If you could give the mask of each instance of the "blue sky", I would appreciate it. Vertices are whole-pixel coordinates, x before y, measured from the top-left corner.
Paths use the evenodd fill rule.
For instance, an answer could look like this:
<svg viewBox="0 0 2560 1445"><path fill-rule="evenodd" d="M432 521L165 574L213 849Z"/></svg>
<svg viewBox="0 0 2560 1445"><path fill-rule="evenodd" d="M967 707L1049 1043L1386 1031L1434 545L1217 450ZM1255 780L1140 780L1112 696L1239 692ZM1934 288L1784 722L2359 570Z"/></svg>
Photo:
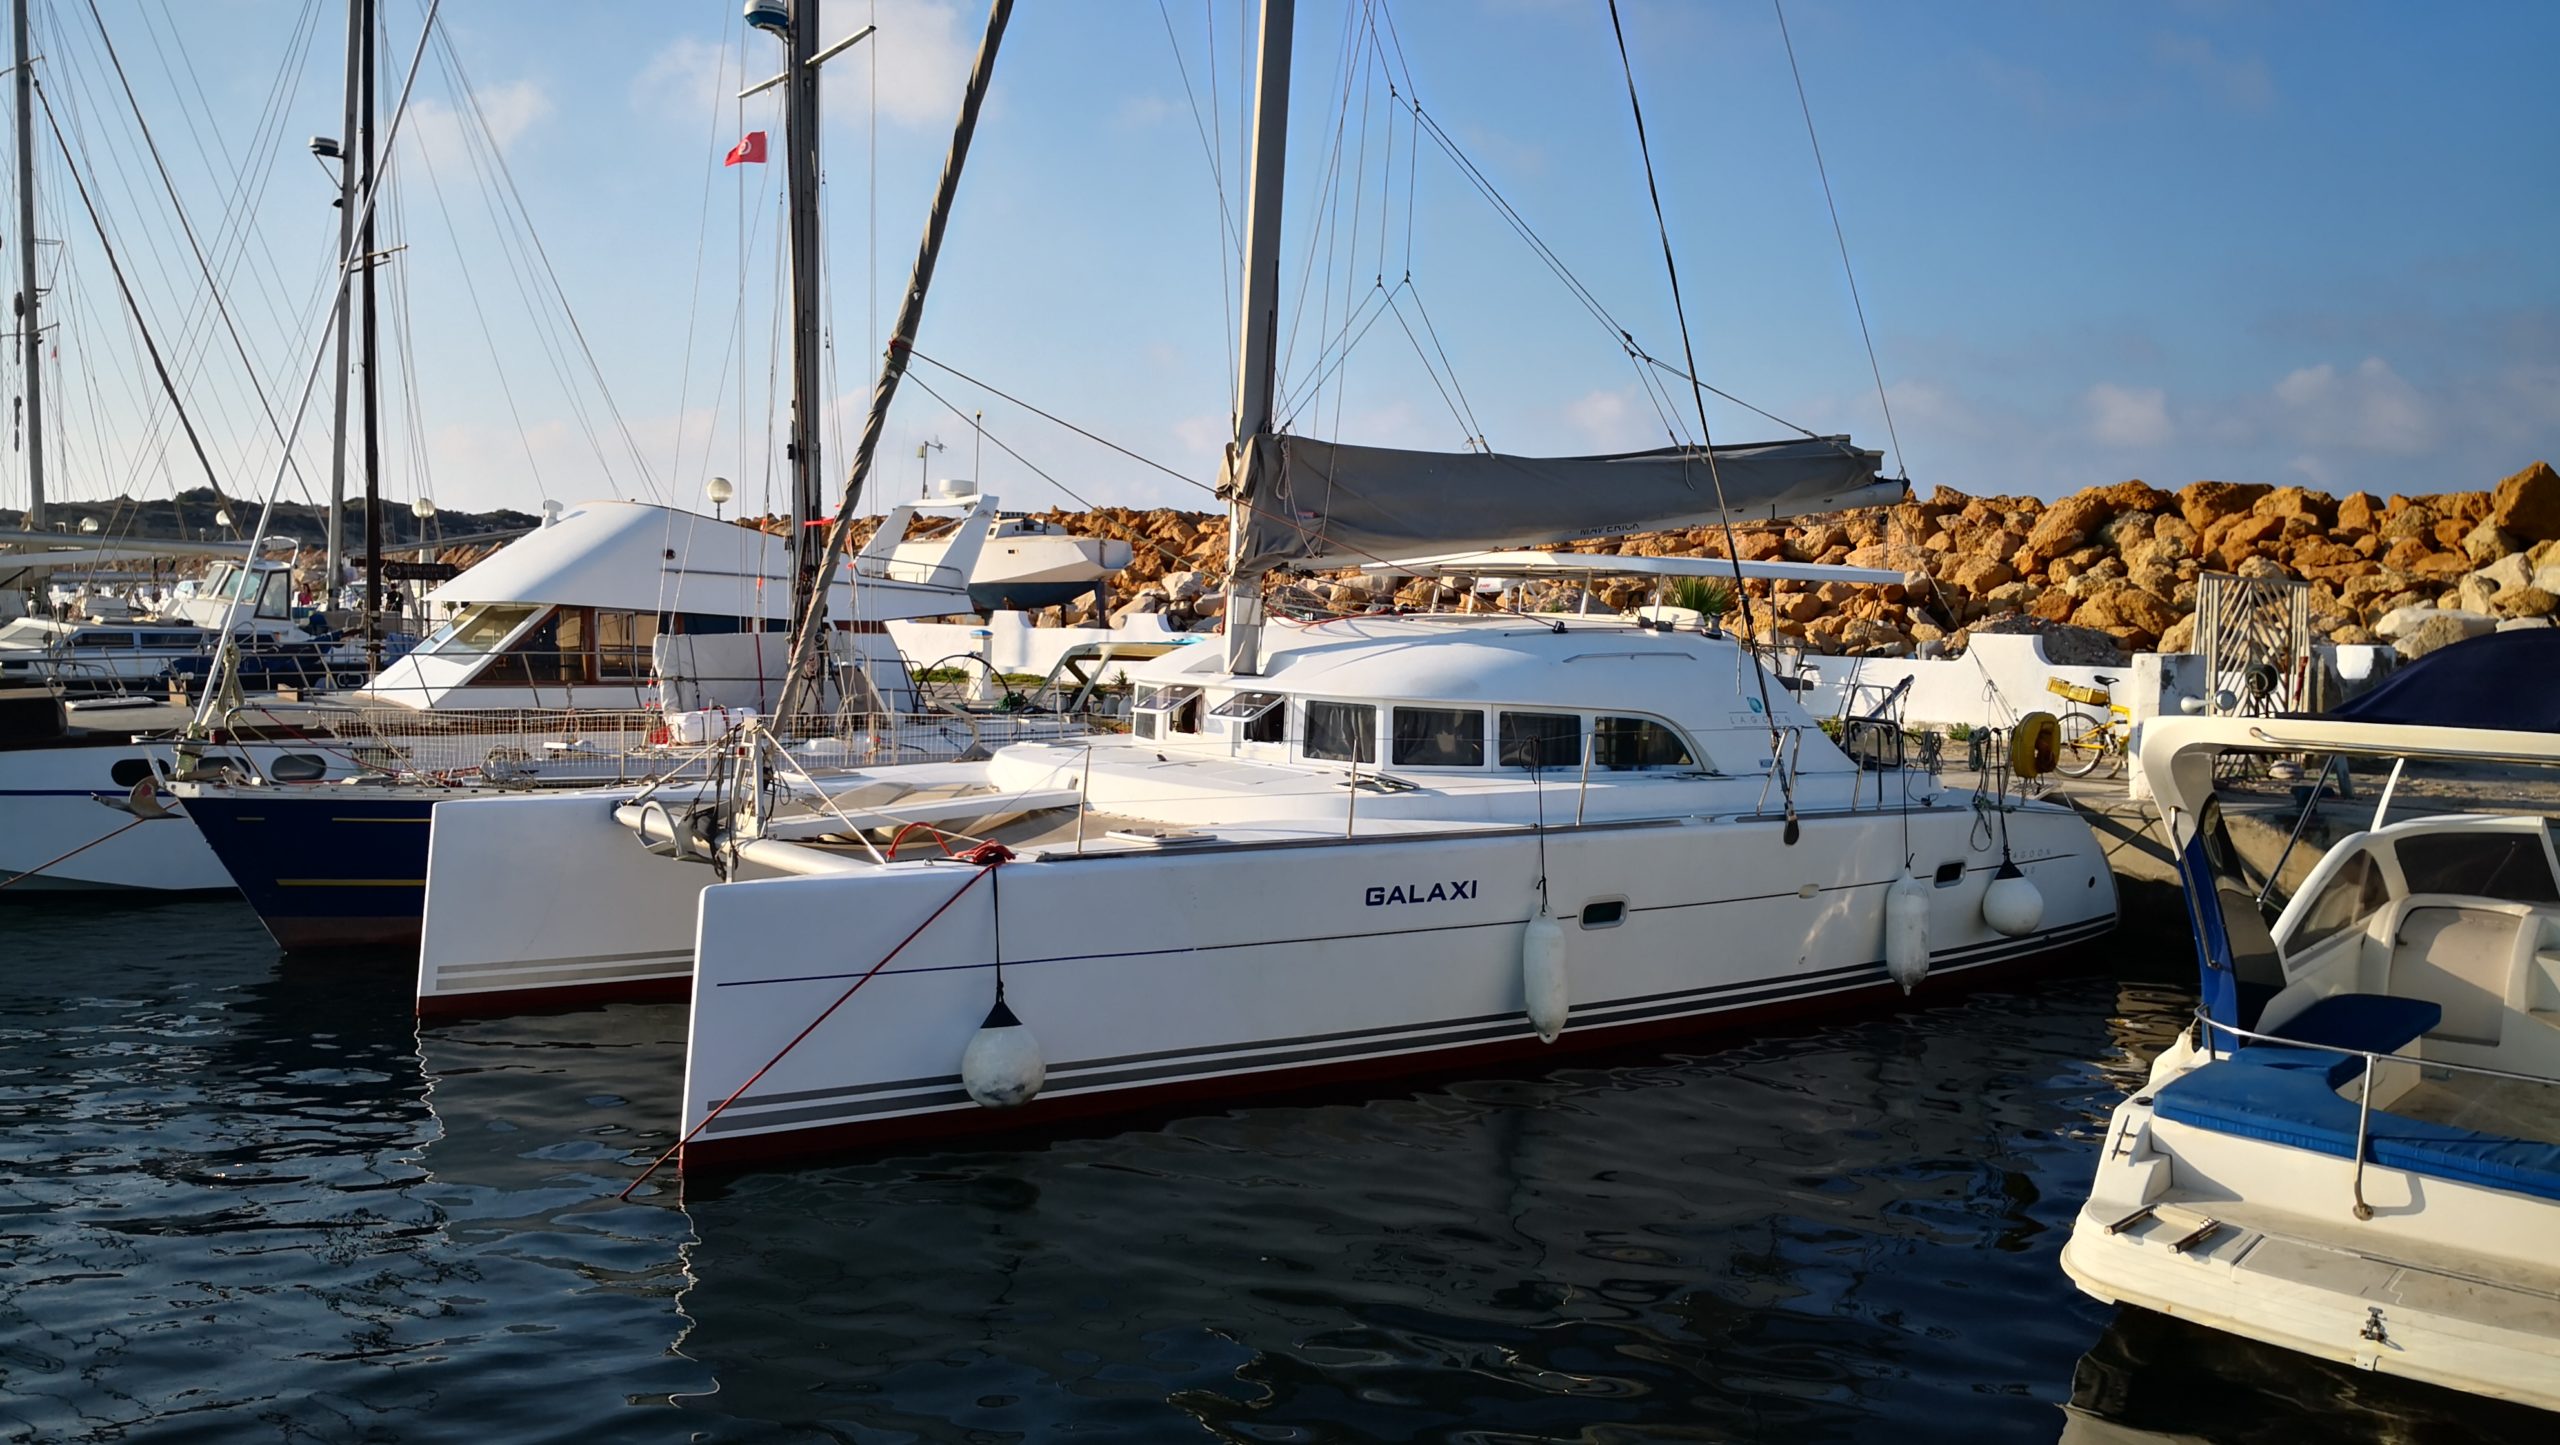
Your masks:
<svg viewBox="0 0 2560 1445"><path fill-rule="evenodd" d="M2560 143L2544 67L2560 49L2560 7L2543 4L1899 4L1790 0L1785 8L1908 471L1918 485L2051 494L2135 475L2168 487L2204 477L2411 492L2482 487L2560 445ZM477 103L461 101L443 50L430 52L394 168L385 490L463 508L656 491L694 505L715 472L759 510L774 490L777 167L720 167L742 130L774 128L772 101L725 98L777 61L726 0L552 0L533 23L499 0L447 0L442 23ZM1301 0L1284 274L1297 428L1377 444L1551 452L1663 445L1667 426L1621 348L1412 119L1411 99L1641 346L1675 362L1680 348L1605 6L1597 0ZM1237 206L1248 10L1229 0L1023 0L1006 43L919 349L1205 483L1230 406L1233 266L1219 205ZM335 217L306 137L337 132L342 9L321 0L96 0L242 338L226 335L110 70L86 0L38 0L39 68L227 492L262 493L278 452L260 401L289 414L315 350ZM1776 19L1768 3L1622 1L1704 377L1787 421L1889 445ZM829 66L826 133L833 417L828 470L840 477L984 10L929 0L827 0L828 36L877 20L878 37ZM167 415L43 120L42 255L61 355L52 365L55 495L165 495L206 475ZM1119 457L927 365L915 377L1087 500L1206 507L1205 493ZM874 496L972 470L972 425L911 384L889 424ZM992 444L977 470L1012 505L1069 500ZM385 0L387 94L414 45L424 0ZM482 137L494 138L542 249L502 225ZM1716 402L1719 440L1786 435L1776 424ZM0 460L0 506L25 495L16 448ZM315 434L288 498L326 475ZM1314 386L1349 313L1360 334ZM326 428L325 379L307 427Z"/></svg>

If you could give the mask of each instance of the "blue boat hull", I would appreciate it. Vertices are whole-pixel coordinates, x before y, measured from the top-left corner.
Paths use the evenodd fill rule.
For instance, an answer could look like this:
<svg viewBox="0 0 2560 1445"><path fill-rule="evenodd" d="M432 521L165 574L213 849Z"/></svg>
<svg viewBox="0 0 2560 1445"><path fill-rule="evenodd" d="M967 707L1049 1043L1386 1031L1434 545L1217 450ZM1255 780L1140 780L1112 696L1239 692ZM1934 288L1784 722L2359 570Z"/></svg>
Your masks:
<svg viewBox="0 0 2560 1445"><path fill-rule="evenodd" d="M273 788L245 789L187 799L186 811L277 943L290 952L354 948L415 948L420 936L433 797L374 796L342 786L316 785L307 789Z"/></svg>

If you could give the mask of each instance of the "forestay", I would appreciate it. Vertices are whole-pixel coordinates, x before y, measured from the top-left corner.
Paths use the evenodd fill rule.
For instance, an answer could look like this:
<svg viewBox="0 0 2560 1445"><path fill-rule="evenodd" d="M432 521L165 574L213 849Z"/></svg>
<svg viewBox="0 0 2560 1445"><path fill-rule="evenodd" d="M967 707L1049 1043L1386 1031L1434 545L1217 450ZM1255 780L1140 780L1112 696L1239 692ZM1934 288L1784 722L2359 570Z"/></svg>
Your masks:
<svg viewBox="0 0 2560 1445"><path fill-rule="evenodd" d="M1399 450L1262 434L1229 460L1221 490L1246 518L1235 569L1242 576L1278 567L1327 568L1422 554L1526 545L1714 522L1778 517L1897 502L1904 485L1878 480L1882 454L1857 448L1845 436L1714 447L1712 476L1705 452L1690 448L1559 458Z"/></svg>

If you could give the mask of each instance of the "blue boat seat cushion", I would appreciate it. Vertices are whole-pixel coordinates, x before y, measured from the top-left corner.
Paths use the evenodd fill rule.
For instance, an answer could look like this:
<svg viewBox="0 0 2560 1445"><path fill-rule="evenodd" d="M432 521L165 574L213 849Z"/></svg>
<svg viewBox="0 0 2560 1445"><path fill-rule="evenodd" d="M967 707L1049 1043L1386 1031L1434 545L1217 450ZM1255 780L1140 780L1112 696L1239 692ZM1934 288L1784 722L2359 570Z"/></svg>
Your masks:
<svg viewBox="0 0 2560 1445"><path fill-rule="evenodd" d="M2288 1020L2263 1032L2305 1044L2392 1054L2434 1030L2442 1019L2442 1006L2429 1001L2371 994L2349 993L2322 998ZM2259 1043L2240 1048L2232 1057L2239 1062L2263 1066L2316 1070L2324 1074L2333 1089L2355 1078L2364 1067L2361 1057L2314 1048Z"/></svg>
<svg viewBox="0 0 2560 1445"><path fill-rule="evenodd" d="M2316 1063L2290 1064L2280 1059L2248 1059L2270 1046L2260 1046L2187 1073L2158 1091L2154 1106L2159 1117L2212 1131L2306 1149L2340 1158L2355 1157L2358 1103L2338 1096L2325 1068ZM2367 1159L2372 1163L2421 1175L2560 1201L2560 1145L2488 1134L2374 1110L2369 1119ZM2286 1049L2281 1053L2309 1055L2315 1051Z"/></svg>

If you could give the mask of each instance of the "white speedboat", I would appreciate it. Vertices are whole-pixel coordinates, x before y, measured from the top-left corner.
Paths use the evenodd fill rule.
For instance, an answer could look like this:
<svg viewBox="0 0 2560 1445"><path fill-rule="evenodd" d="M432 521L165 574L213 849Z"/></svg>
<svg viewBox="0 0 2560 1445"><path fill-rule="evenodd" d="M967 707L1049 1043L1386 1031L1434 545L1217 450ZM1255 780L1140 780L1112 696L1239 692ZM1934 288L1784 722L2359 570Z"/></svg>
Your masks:
<svg viewBox="0 0 2560 1445"><path fill-rule="evenodd" d="M1132 544L1122 540L1076 535L1036 517L995 513L986 508L985 537L967 579L972 610L981 613L1030 611L1064 604L1091 593L1133 560ZM959 534L956 529L944 537L899 542L891 555L896 562L913 566L935 566ZM976 495L976 483L948 478L938 485L945 502L962 501Z"/></svg>
<svg viewBox="0 0 2560 1445"><path fill-rule="evenodd" d="M2560 1410L2560 868L2547 817L2522 811L2384 822L2388 790L2370 828L2339 838L2278 913L2265 883L2243 874L2222 824L2213 761L2226 750L2481 766L2560 765L2560 716L2549 712L2547 679L2560 674L2560 634L2498 634L2434 654L2326 720L2163 718L2147 724L2138 752L2177 855L2203 970L2198 1025L2158 1057L2142 1090L2116 1109L2061 1262L2084 1292L2339 1362Z"/></svg>

